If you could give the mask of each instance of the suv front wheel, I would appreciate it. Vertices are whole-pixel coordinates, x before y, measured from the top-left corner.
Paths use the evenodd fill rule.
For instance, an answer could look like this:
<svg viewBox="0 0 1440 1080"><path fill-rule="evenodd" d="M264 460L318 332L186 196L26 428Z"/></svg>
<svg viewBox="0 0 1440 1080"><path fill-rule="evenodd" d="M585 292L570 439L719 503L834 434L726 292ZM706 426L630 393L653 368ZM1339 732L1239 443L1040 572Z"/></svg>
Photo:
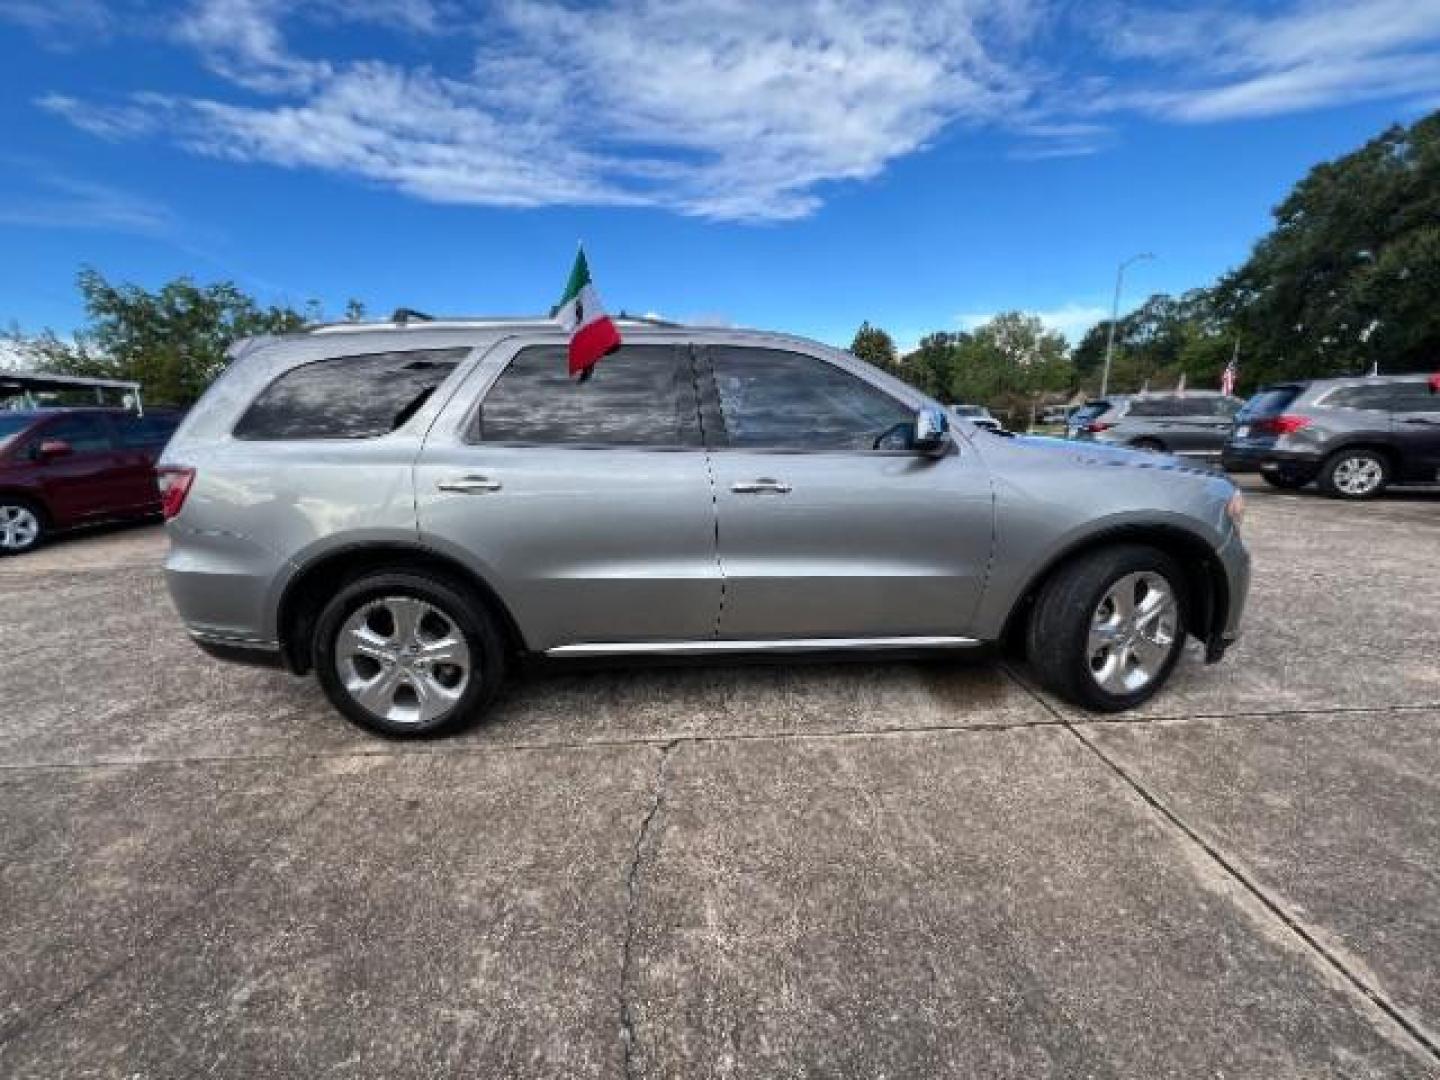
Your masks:
<svg viewBox="0 0 1440 1080"><path fill-rule="evenodd" d="M410 570L366 575L348 584L325 606L317 622L313 644L315 671L325 694L339 711L363 727L386 735L400 737L435 734L475 717L492 701L503 679L505 656L500 635L482 600L463 584L445 577Z"/></svg>
<svg viewBox="0 0 1440 1080"><path fill-rule="evenodd" d="M1180 656L1186 633L1186 601L1183 572L1173 558L1152 547L1126 544L1089 552L1061 567L1042 588L1030 618L1028 633L1028 654L1033 671L1046 688L1077 705L1099 712L1114 712L1140 705L1164 686Z"/></svg>
<svg viewBox="0 0 1440 1080"><path fill-rule="evenodd" d="M1390 462L1379 452L1367 449L1344 449L1333 454L1323 466L1320 475L1320 487L1329 496L1356 500L1374 497L1383 491L1390 479Z"/></svg>

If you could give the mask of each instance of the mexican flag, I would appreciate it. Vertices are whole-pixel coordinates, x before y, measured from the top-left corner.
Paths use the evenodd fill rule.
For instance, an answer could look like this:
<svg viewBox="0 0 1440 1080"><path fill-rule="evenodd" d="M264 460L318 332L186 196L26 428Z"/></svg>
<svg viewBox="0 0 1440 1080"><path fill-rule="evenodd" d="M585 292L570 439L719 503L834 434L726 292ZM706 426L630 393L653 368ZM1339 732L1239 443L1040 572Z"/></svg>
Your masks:
<svg viewBox="0 0 1440 1080"><path fill-rule="evenodd" d="M583 247L577 254L564 294L552 314L571 335L569 346L569 372L572 376L587 372L602 358L620 347L621 339L617 328L604 309L598 293L592 282Z"/></svg>

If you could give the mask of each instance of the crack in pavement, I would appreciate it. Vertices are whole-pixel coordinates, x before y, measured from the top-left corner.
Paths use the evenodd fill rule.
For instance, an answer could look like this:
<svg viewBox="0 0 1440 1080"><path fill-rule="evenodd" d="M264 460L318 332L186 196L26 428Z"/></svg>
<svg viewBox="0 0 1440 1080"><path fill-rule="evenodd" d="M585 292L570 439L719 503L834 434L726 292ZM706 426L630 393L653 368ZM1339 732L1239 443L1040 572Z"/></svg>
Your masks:
<svg viewBox="0 0 1440 1080"><path fill-rule="evenodd" d="M631 1000L634 940L636 931L636 912L638 907L641 866L654 822L665 800L668 766L672 753L679 744L679 740L671 740L661 746L652 791L651 803L636 835L632 857L626 876L626 903L619 990L620 1018L624 1074L627 1079L634 1076L635 1022Z"/></svg>
<svg viewBox="0 0 1440 1080"><path fill-rule="evenodd" d="M1140 780L1107 754L1076 724L1070 722L1033 687L1020 682L1033 698L1061 720L1061 726L1115 775L1167 823L1198 848L1230 879L1256 901L1309 951L1312 958L1338 975L1343 983L1392 1023L1433 1063L1440 1064L1440 1041L1420 1022L1410 1017L1379 988L1353 969L1329 948L1300 920L1291 915L1267 889L1243 870L1215 844L1209 841Z"/></svg>

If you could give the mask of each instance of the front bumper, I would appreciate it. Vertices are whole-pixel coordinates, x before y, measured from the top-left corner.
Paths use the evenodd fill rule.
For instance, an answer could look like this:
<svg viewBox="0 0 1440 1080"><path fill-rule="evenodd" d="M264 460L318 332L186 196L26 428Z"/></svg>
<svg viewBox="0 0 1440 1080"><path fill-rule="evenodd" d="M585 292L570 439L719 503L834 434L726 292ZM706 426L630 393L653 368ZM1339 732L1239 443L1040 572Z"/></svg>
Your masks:
<svg viewBox="0 0 1440 1080"><path fill-rule="evenodd" d="M1228 542L1217 552L1225 580L1225 605L1224 618L1213 627L1205 643L1205 658L1208 663L1218 662L1223 657L1227 649L1238 640L1249 593L1252 569L1251 557L1238 532L1234 532Z"/></svg>

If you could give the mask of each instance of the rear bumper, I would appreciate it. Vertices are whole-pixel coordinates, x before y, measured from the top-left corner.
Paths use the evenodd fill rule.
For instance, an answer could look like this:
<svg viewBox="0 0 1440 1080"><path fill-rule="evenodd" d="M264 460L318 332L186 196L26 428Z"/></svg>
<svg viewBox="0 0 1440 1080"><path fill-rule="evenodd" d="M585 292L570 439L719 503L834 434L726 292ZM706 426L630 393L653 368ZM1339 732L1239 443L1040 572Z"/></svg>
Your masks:
<svg viewBox="0 0 1440 1080"><path fill-rule="evenodd" d="M1319 470L1320 460L1316 455L1276 449L1272 446L1248 446L1227 444L1222 452L1221 461L1224 468L1231 472L1276 471L1294 475L1312 475Z"/></svg>
<svg viewBox="0 0 1440 1080"><path fill-rule="evenodd" d="M248 666L283 670L285 666L278 644L222 639L191 632L191 638L200 649L212 658Z"/></svg>

